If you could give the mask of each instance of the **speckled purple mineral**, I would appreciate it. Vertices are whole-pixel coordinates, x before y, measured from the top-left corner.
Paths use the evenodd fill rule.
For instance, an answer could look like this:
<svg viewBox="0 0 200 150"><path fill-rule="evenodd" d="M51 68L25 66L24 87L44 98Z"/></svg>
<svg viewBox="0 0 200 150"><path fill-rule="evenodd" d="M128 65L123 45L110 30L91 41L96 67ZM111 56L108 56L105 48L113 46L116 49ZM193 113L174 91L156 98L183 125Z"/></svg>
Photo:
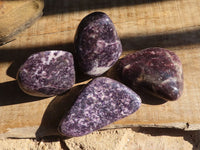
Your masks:
<svg viewBox="0 0 200 150"><path fill-rule="evenodd" d="M181 95L183 91L183 78L182 65L179 58L178 57L175 53L165 49L161 48L148 48L143 50L130 54L123 58L119 61L119 69L122 80L133 88L141 87L154 94L167 100L174 100L178 99Z"/></svg>
<svg viewBox="0 0 200 150"><path fill-rule="evenodd" d="M18 72L18 82L21 89L26 93L34 96L47 97L56 95L61 94L68 90L72 87L75 82L75 74L73 57L71 53L64 51L59 51L54 50L50 51L45 51L37 53L34 54L30 56L20 68Z"/></svg>
<svg viewBox="0 0 200 150"><path fill-rule="evenodd" d="M75 40L75 48L77 56L77 58L79 66L84 73L93 76L97 76L102 74L107 71L110 67L112 67L119 58L122 52L122 47L121 42L118 36L115 28L114 25L111 20L105 13L101 12L94 12L85 17L80 23L76 33Z"/></svg>
<svg viewBox="0 0 200 150"><path fill-rule="evenodd" d="M72 107L70 111L64 116L60 123L59 130L62 134L68 137L73 137L80 136L88 134L105 126L113 122L123 118L135 112L140 107L141 101L140 97L133 91L121 83L106 77L100 77L91 81L85 89L81 93L78 97L75 103Z"/></svg>

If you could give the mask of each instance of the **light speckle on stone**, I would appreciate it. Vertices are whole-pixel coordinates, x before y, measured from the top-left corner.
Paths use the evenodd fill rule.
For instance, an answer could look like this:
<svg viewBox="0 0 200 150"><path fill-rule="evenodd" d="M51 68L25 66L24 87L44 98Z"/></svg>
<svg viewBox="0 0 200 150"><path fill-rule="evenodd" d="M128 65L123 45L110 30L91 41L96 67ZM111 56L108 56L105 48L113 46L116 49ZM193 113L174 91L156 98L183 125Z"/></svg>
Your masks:
<svg viewBox="0 0 200 150"><path fill-rule="evenodd" d="M78 63L81 70L86 74L93 76L98 76L102 74L112 67L119 58L122 52L122 47L121 42L118 36L115 28L114 25L111 20L105 13L101 12L94 12L85 17L80 23L76 33L75 40L75 47L77 58Z"/></svg>
<svg viewBox="0 0 200 150"><path fill-rule="evenodd" d="M53 50L49 51L45 51L33 54L26 61L20 68L18 72L18 82L21 89L26 93L35 96L46 97L53 96L64 93L65 92L71 88L75 82L75 74L73 57L71 53L64 51Z"/></svg>
<svg viewBox="0 0 200 150"><path fill-rule="evenodd" d="M113 122L123 118L133 113L139 109L141 103L141 99L136 93L126 86L119 82L106 77L100 77L91 81L78 97L75 103L72 107L70 111L64 116L61 122L59 127L59 131L64 135L68 137L74 137L83 135L88 134L105 126Z"/></svg>

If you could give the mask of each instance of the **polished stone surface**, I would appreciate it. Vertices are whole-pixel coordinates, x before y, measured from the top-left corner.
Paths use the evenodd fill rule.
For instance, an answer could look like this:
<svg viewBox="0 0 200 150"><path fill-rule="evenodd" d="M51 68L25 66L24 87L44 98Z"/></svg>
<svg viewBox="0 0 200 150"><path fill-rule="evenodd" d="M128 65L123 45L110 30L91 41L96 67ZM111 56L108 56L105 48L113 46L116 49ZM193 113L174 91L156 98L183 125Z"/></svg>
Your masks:
<svg viewBox="0 0 200 150"><path fill-rule="evenodd" d="M134 89L139 87L147 90L158 96L163 98L167 100L174 100L178 99L181 95L183 91L183 76L182 65L180 60L177 55L173 52L162 48L149 48L142 50L126 56L119 61L119 67L118 65L119 73L123 81L132 88Z"/></svg>
<svg viewBox="0 0 200 150"><path fill-rule="evenodd" d="M26 93L35 96L46 97L53 96L64 93L65 92L71 88L75 82L75 74L73 57L71 53L64 51L59 51L54 50L50 51L45 51L37 53L34 54L30 56L20 68L18 72L18 82L21 89Z"/></svg>
<svg viewBox="0 0 200 150"><path fill-rule="evenodd" d="M107 71L110 67L112 67L119 58L122 52L122 46L114 25L111 20L105 13L101 12L94 12L85 17L80 23L77 30L75 38L75 47L77 58L78 63L81 70L86 74L93 76L98 76L102 74Z"/></svg>
<svg viewBox="0 0 200 150"><path fill-rule="evenodd" d="M81 93L78 97L75 103L72 107L70 111L66 113L60 123L59 130L64 136L71 137L81 136L90 133L103 127L113 122L123 118L133 113L140 108L141 101L140 97L133 91L129 88L123 84L119 82L106 77L100 77L91 81Z"/></svg>

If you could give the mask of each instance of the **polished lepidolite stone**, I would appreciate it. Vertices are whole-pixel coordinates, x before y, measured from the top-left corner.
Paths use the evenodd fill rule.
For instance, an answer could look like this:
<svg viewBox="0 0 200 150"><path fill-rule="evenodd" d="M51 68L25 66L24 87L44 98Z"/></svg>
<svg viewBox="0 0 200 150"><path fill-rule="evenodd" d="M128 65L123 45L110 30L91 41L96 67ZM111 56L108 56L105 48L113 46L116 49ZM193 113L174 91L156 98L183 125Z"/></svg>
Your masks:
<svg viewBox="0 0 200 150"><path fill-rule="evenodd" d="M75 74L73 57L71 53L65 51L61 51L54 50L50 51L45 51L34 54L30 56L20 68L18 72L18 81L19 85L24 92L26 93L34 96L47 97L56 95L61 94L68 90L72 87L75 82Z"/></svg>
<svg viewBox="0 0 200 150"><path fill-rule="evenodd" d="M147 90L154 94L167 100L174 100L178 99L181 95L183 91L183 78L182 65L179 58L178 57L175 53L165 49L161 48L148 48L143 50L142 50L126 56L119 61L119 71L123 81L127 84L131 86L132 88L136 88L140 87Z"/></svg>
<svg viewBox="0 0 200 150"><path fill-rule="evenodd" d="M107 71L110 67L112 67L119 58L122 52L122 47L121 42L118 36L115 28L114 25L111 20L105 13L101 12L94 12L85 17L81 22L78 27L75 38L75 48L77 56L77 59L79 66L84 73L93 76L97 76L102 74Z"/></svg>
<svg viewBox="0 0 200 150"><path fill-rule="evenodd" d="M123 118L135 112L140 107L141 101L140 97L136 93L126 86L116 81L106 77L100 77L91 81L85 89L81 93L78 97L75 103L67 114L62 119L59 127L59 131L64 135L68 137L73 137L80 136L88 134L105 126L115 121Z"/></svg>

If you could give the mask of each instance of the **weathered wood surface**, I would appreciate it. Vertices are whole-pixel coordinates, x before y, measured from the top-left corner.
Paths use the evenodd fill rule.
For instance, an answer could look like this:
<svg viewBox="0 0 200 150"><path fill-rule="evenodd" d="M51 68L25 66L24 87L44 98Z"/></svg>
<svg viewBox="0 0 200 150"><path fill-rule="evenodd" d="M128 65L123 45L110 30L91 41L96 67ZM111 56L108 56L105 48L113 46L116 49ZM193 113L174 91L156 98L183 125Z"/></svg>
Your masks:
<svg viewBox="0 0 200 150"><path fill-rule="evenodd" d="M43 1L37 0L3 0L5 1L0 1L0 44L4 44L8 42L13 40L15 35L19 34L22 31L29 27L41 16L42 16L42 11L44 7L44 5Z"/></svg>
<svg viewBox="0 0 200 150"><path fill-rule="evenodd" d="M37 141L33 139L0 139L1 149L6 150L20 149L35 150L41 150L45 149L50 150L84 150L82 149L89 150L93 149L96 150L154 150L199 150L200 146L199 139L200 141L200 136L199 132L193 131L185 131L174 129L167 129L149 128L135 129L127 128L122 129L116 129L101 131L97 131L85 136L73 138L65 140L60 141L59 138L51 137L46 138L42 141Z"/></svg>
<svg viewBox="0 0 200 150"><path fill-rule="evenodd" d="M105 1L99 0L95 1L85 0L77 0L73 1L67 0L45 0L44 16L39 20L30 28L21 34L13 41L5 45L0 47L0 113L1 117L0 122L0 137L30 137L50 135L57 135L56 128L63 114L71 105L78 92L82 86L77 85L87 83L88 78L79 73L77 76L77 83L71 91L62 96L54 97L45 99L29 96L25 94L19 89L15 80L16 73L20 65L26 57L35 52L50 49L63 49L73 52L73 40L76 29L82 18L89 13L95 11L103 11L107 13L113 21L122 41L124 51L122 57L126 54L148 47L162 47L167 48L175 52L180 58L183 64L184 78L184 92L182 96L179 100L171 102L164 102L146 97L140 109L134 114L110 125L104 128L138 127L139 126L177 128L188 130L195 130L200 129L200 48L200 0L124 0ZM114 77L111 69L106 75Z"/></svg>

